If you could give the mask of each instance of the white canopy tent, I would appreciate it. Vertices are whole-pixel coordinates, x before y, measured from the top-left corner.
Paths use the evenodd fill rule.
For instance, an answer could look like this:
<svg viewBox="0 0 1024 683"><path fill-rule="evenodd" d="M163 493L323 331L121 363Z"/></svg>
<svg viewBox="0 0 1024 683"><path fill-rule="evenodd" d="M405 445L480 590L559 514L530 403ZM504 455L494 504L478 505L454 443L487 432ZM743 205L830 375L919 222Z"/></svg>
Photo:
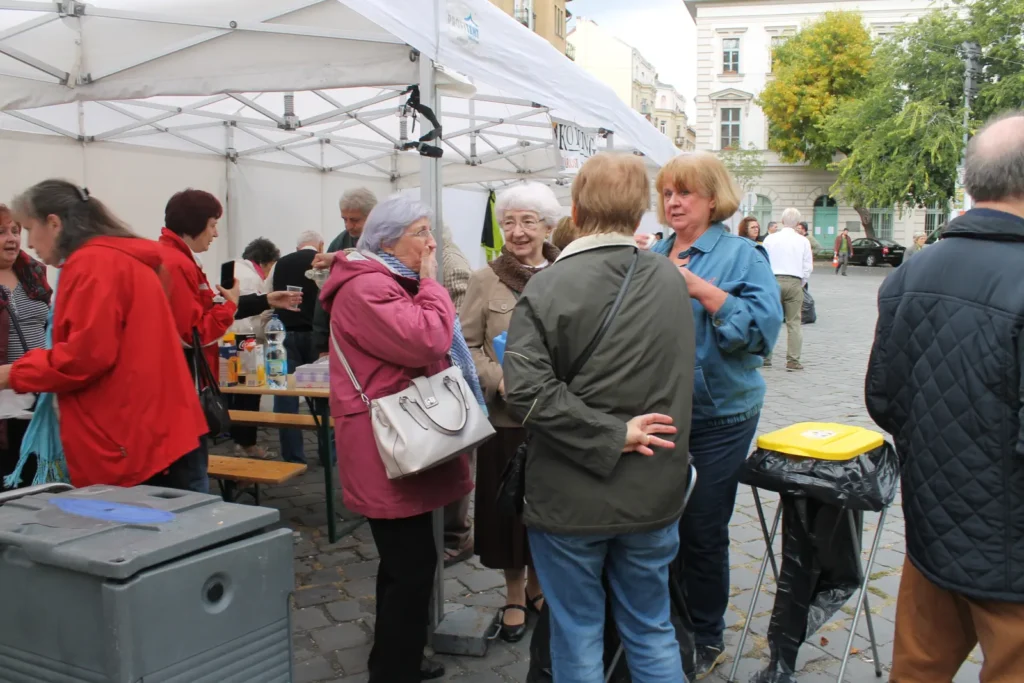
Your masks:
<svg viewBox="0 0 1024 683"><path fill-rule="evenodd" d="M445 192L444 216L467 254L475 257L485 196L479 190L527 178L565 182L551 121L568 122L608 145L644 154L652 165L660 165L677 152L667 139L603 85L486 0L115 0L44 2L0 0L0 131L7 160L0 179L7 196L44 177L58 175L86 184L144 234L155 234L167 196L185 186L203 187L227 199L227 239L215 244L214 260L237 254L246 241L263 234L286 248L300 229L320 229L328 239L341 230L335 201L344 189L364 184L381 195L408 188L424 187L425 197L438 194L440 185L464 188ZM423 102L433 102L429 81L437 76L445 158L436 164L400 147L431 127L420 116L414 131L406 90L420 83Z"/></svg>

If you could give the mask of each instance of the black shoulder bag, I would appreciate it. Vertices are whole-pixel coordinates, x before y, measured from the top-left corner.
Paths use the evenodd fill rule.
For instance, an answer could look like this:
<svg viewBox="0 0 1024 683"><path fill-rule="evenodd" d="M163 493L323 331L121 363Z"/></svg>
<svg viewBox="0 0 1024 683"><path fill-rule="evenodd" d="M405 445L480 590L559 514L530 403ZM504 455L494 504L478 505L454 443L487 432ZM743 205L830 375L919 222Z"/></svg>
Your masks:
<svg viewBox="0 0 1024 683"><path fill-rule="evenodd" d="M499 516L505 519L522 516L525 492L525 467L530 438L529 433L525 440L518 447L514 455L507 464L502 473L497 494L497 511ZM571 383L594 352L607 332L621 305L636 269L640 251L634 248L634 257L612 306L604 318L598 331L579 357L573 364L562 381L567 385Z"/></svg>
<svg viewBox="0 0 1024 683"><path fill-rule="evenodd" d="M226 433L231 427L230 415L224 398L219 389L219 384L212 372L205 357L197 328L193 328L193 345L191 350L192 360L192 371L199 400L211 434L215 436Z"/></svg>

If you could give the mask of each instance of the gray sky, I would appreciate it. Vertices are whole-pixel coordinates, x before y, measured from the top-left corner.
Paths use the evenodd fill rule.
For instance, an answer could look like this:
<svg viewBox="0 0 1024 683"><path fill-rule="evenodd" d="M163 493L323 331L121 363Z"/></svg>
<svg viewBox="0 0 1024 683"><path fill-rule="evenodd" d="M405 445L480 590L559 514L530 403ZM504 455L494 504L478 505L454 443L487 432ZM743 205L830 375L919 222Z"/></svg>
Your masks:
<svg viewBox="0 0 1024 683"><path fill-rule="evenodd" d="M662 81L674 85L687 100L687 113L693 121L695 114L694 99L696 87L696 56L695 51L696 31L692 20L682 0L572 0L567 6L575 17L584 17L594 21L611 34L636 48L655 66Z"/></svg>

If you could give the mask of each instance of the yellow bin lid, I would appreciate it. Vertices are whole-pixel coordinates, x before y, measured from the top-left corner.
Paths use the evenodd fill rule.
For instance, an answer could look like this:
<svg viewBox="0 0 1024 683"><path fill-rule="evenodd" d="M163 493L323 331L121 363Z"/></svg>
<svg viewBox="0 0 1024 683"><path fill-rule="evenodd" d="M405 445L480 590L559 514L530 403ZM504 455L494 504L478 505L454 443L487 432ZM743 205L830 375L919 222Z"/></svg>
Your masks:
<svg viewBox="0 0 1024 683"><path fill-rule="evenodd" d="M868 429L835 423L804 422L792 425L783 429L760 436L757 441L758 448L796 456L825 460L842 461L851 459L881 446L885 442L882 434Z"/></svg>

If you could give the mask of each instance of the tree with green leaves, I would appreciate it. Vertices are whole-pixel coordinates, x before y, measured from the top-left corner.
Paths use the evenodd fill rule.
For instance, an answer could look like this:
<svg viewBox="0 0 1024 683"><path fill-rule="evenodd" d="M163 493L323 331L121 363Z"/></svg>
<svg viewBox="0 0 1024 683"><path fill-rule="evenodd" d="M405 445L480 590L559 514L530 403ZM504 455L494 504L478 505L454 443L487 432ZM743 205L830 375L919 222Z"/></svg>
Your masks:
<svg viewBox="0 0 1024 683"><path fill-rule="evenodd" d="M718 155L744 193L752 192L754 188L764 173L765 161L761 152L751 143L748 150L731 148L720 151Z"/></svg>
<svg viewBox="0 0 1024 683"><path fill-rule="evenodd" d="M872 235L868 207L897 207L942 205L955 195L956 171L963 154L964 76L963 43L972 41L981 47L981 72L977 80L978 93L971 106L969 128L974 130L994 114L1024 106L1024 0L955 0L956 7L936 10L874 45L865 59L866 29L854 30L851 14L840 20L831 15L806 28L776 51L775 80L765 89L759 101L769 120L770 146L786 161L806 160L812 167L833 169L840 173L830 192L857 208L868 235ZM838 44L844 34L857 42L844 48L833 68L820 62L832 58L826 46Z"/></svg>
<svg viewBox="0 0 1024 683"><path fill-rule="evenodd" d="M852 150L838 146L827 128L828 121L840 108L859 101L868 89L874 61L872 38L858 13L836 11L827 13L815 23L806 26L776 49L773 55L773 77L756 100L768 119L768 147L788 163L805 162L813 168L830 169L837 154L847 154ZM854 202L868 235L873 237L869 210Z"/></svg>

